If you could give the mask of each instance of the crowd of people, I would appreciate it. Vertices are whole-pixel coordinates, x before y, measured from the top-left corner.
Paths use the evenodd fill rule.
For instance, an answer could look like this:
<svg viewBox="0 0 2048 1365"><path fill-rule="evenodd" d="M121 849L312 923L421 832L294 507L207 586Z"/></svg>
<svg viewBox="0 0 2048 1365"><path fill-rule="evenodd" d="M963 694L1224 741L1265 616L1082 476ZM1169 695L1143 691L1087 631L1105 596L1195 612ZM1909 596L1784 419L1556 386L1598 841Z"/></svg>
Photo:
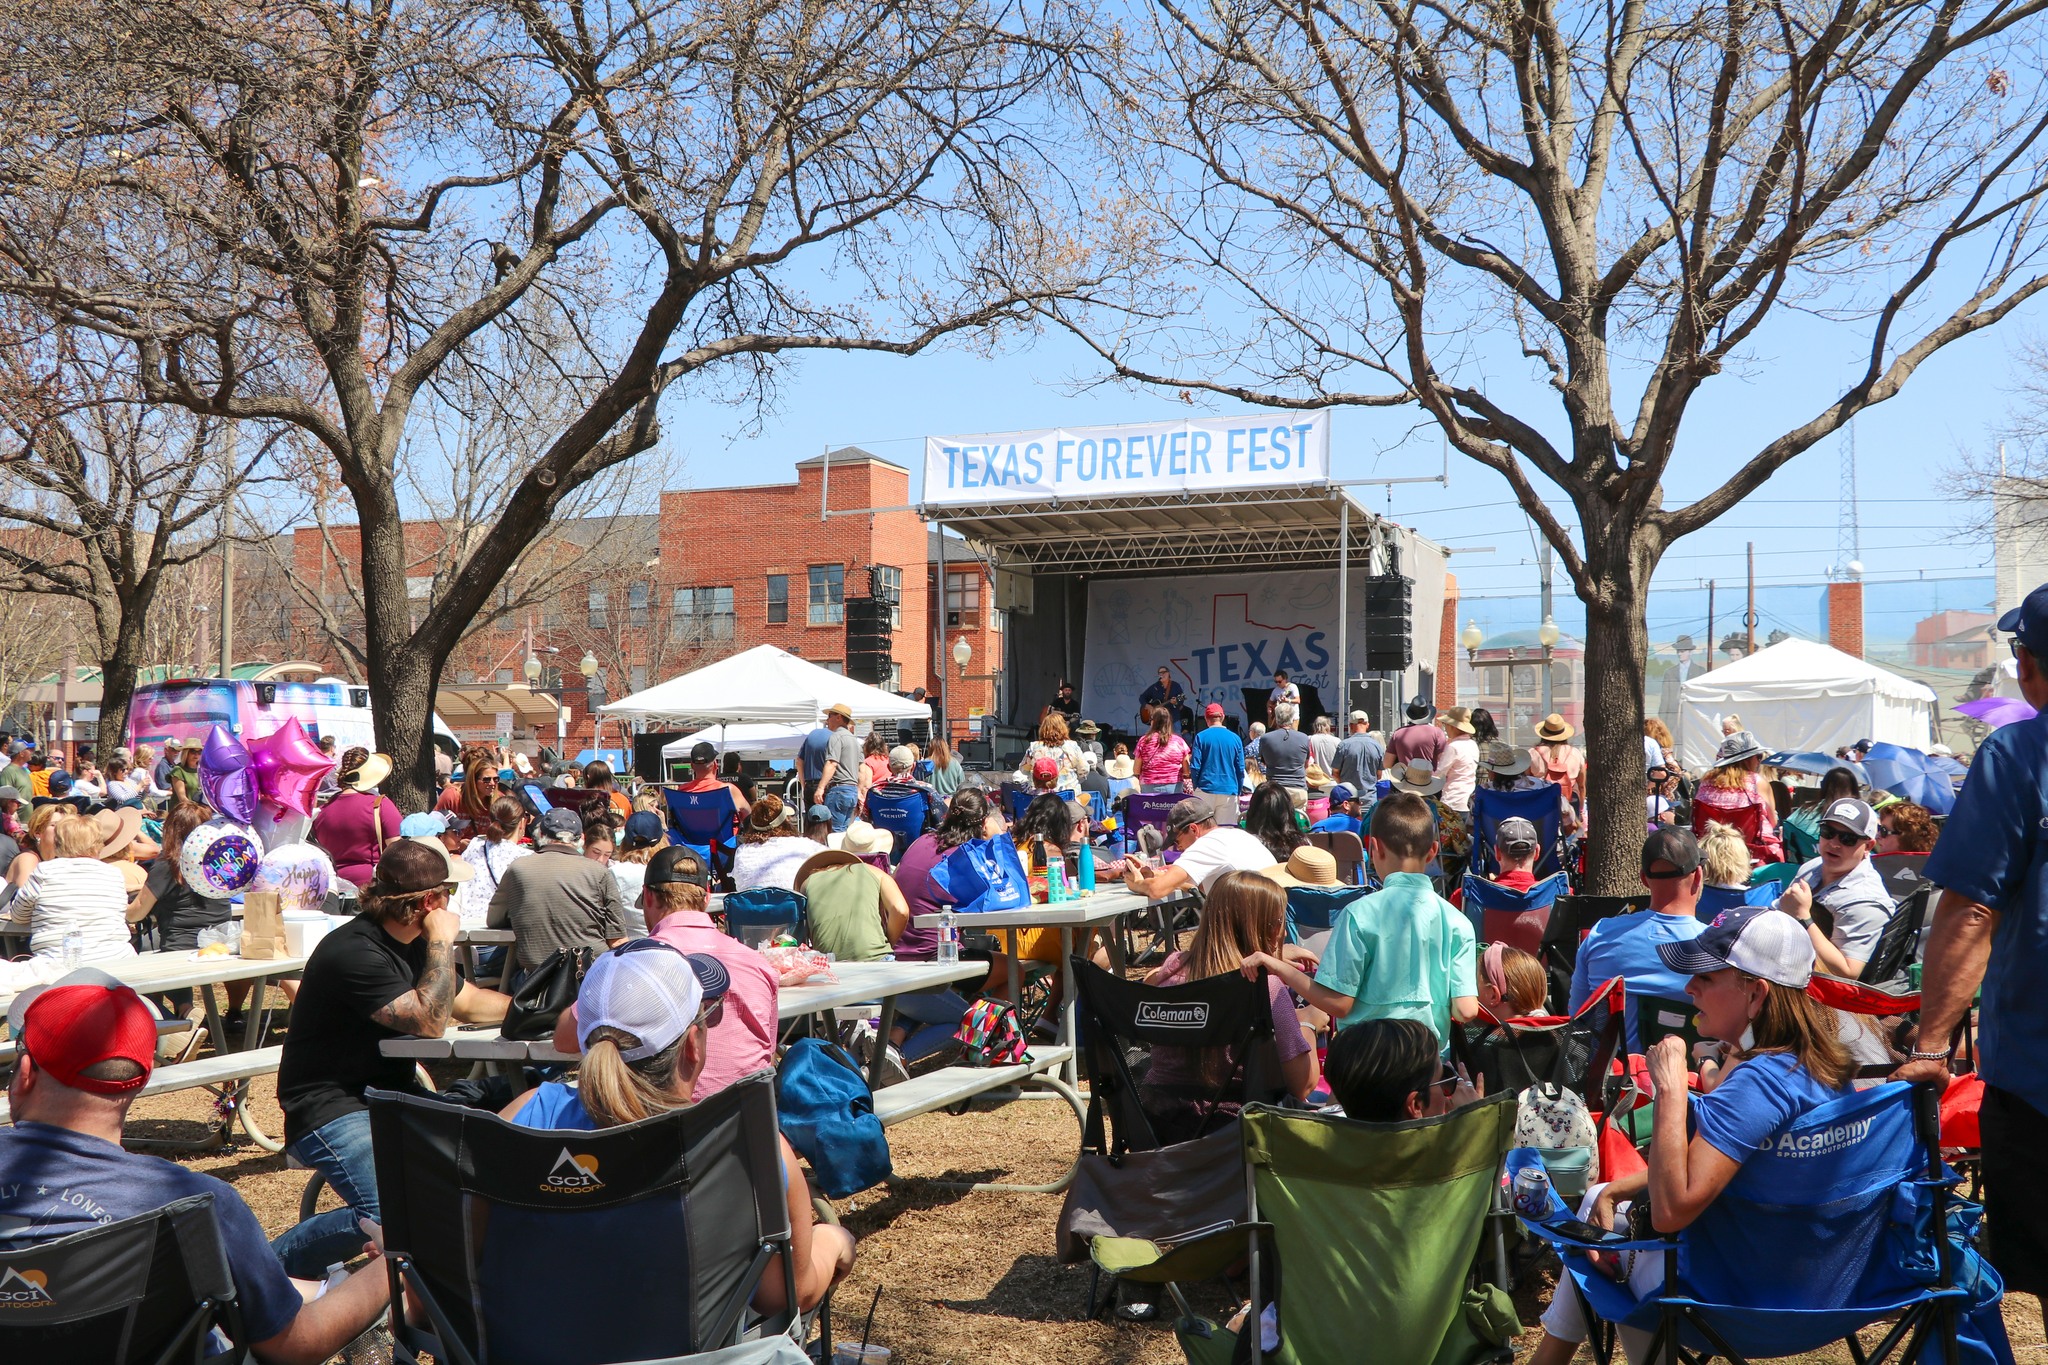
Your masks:
<svg viewBox="0 0 2048 1365"><path fill-rule="evenodd" d="M604 1129L687 1107L777 1062L777 972L713 918L711 889L802 894L811 945L841 962L933 959L941 945L914 921L951 903L943 866L965 845L1006 840L1020 862L1039 868L1089 847L1101 879L1153 900L1197 893L1194 934L1143 978L1164 987L1240 972L1266 985L1275 1074L1289 1100L1377 1123L1430 1118L1477 1098L1481 1087L1450 1059L1459 1029L1578 1012L1618 978L1628 1004L1621 1033L1656 1090L1698 1098L1657 1108L1641 1174L1593 1184L1580 1211L1595 1226L1619 1226L1639 1204L1665 1233L1694 1223L1774 1132L1887 1070L1912 1079L1945 1074L1981 981L1984 1166L2000 1264L2013 1288L2048 1290L2048 1208L2034 1199L2022 1145L2048 1134L2047 1010L2026 987L2048 946L2039 914L2048 745L2037 724L2007 726L1980 751L1951 818L1867 787L1845 762L1782 808L1760 745L1734 716L1709 767L1686 773L1656 719L1644 731L1639 908L1600 919L1577 947L1568 993L1555 999L1534 941L1487 934L1480 910L1454 896L1469 869L1506 895L1532 895L1551 870L1577 868L1589 824L1586 755L1562 715L1545 717L1528 747L1507 744L1487 711L1413 701L1389 734L1360 712L1302 720L1300 691L1279 677L1263 717L1241 737L1219 704L1195 712L1164 667L1128 743L1055 700L1009 773L972 772L942 739L925 748L858 733L849 707L827 707L784 786L743 772L701 744L672 792L728 797L729 821L703 849L679 842L664 789L620 781L603 762L554 771L486 745L461 751L426 810L404 811L385 793L391 760L357 747L340 754L308 832L350 891L351 919L322 940L293 988L278 1085L291 1157L321 1172L344 1203L268 1240L227 1185L119 1147L122 1118L158 1060L156 1019L190 1000L148 1000L92 966L16 997L8 1024L22 1052L10 1089L15 1127L0 1135L0 1240L53 1237L195 1192L212 1192L258 1359L323 1360L385 1308L381 1269L312 1287L335 1264L377 1254L379 1203L366 1091L420 1092L412 1062L381 1055L383 1041L502 1020L522 983L566 952L590 958L552 1044L581 1060L518 1092L466 1095L519 1127ZM187 951L232 909L183 883L180 848L207 818L194 744L53 769L32 746L12 745L0 779L4 912L36 956L108 966L144 950ZM1877 860L1921 859L1916 876L1944 888L1925 940L1925 1005L1916 1023L1839 1013L1808 993L1815 975L1901 989L1906 963L1864 981L1900 906ZM971 996L1009 990L1007 953L966 948L988 964L975 988L903 998L893 1032L849 1039L890 1081L951 1048ZM1216 1056L1161 1046L1150 1057L1140 1096L1162 1142L1203 1135L1233 1113L1216 1099ZM798 1154L781 1143L799 1307L813 1306L853 1265L854 1239L816 1214ZM2048 705L2047 587L2007 620L2028 699ZM514 931L499 990L464 977L453 946L464 923ZM1356 886L1311 947L1288 934L1290 890ZM1568 1361L1588 1330L1576 1299L1559 1293L1544 1316L1537 1362ZM1642 1002L1688 1002L1701 1045L1647 1038ZM1130 795L1177 798L1141 839L1115 816ZM1531 793L1529 813L1480 825L1480 792ZM1029 963L1058 957L1058 934L1023 929L1008 946ZM1608 1267L1643 1294L1663 1284L1661 1257ZM1362 862L1344 877L1321 836L1356 838ZM755 1298L764 1313L790 1306L772 1275Z"/></svg>

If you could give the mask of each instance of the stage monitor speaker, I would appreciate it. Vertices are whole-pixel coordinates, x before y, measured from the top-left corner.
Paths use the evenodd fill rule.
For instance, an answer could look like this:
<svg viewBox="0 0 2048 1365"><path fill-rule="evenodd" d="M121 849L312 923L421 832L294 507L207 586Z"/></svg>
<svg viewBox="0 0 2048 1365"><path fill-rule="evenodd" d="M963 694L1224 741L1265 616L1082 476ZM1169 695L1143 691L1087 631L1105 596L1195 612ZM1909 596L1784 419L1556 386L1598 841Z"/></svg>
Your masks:
<svg viewBox="0 0 2048 1365"><path fill-rule="evenodd" d="M1347 708L1347 721L1349 711L1363 711L1368 717L1371 728L1387 735L1401 723L1397 683L1389 678L1353 680L1349 687L1349 704Z"/></svg>
<svg viewBox="0 0 2048 1365"><path fill-rule="evenodd" d="M1373 671L1401 671L1413 664L1412 621L1412 583L1398 574L1367 578L1363 586L1366 615L1364 668Z"/></svg>

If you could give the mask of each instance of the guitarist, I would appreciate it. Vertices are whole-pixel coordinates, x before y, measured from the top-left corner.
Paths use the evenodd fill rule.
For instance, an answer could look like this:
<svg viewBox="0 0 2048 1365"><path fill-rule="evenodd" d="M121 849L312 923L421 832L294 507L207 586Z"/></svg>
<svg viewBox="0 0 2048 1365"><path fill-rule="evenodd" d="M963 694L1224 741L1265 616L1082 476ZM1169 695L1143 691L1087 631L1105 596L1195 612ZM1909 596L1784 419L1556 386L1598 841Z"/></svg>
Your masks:
<svg viewBox="0 0 2048 1365"><path fill-rule="evenodd" d="M1141 693L1139 717L1141 730L1149 730L1155 709L1166 709L1174 715L1181 729L1189 728L1193 716L1187 707L1185 694L1180 684L1167 666L1159 666L1157 681Z"/></svg>

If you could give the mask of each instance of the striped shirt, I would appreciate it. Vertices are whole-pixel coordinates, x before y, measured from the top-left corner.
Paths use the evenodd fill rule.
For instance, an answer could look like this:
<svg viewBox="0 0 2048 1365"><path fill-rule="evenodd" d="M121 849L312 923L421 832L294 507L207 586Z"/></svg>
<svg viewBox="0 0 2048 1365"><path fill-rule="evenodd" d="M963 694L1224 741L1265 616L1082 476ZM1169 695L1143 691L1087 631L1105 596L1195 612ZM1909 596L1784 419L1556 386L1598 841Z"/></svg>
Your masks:
<svg viewBox="0 0 2048 1365"><path fill-rule="evenodd" d="M84 939L83 959L87 962L134 957L127 920L128 894L120 869L96 859L73 857L41 861L13 901L9 913L17 922L26 921L31 927L30 950L36 958L62 958L65 935L77 931Z"/></svg>

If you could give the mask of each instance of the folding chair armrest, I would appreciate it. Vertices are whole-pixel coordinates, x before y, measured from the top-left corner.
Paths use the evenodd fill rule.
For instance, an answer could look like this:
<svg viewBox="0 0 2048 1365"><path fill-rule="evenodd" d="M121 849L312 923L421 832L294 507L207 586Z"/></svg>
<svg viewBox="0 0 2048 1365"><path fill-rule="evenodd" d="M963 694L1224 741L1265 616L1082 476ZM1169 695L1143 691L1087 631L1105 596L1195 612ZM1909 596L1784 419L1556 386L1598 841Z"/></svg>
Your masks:
<svg viewBox="0 0 2048 1365"><path fill-rule="evenodd" d="M1217 1278L1246 1257L1247 1232L1259 1235L1262 1254L1272 1254L1272 1224L1264 1222L1233 1222L1210 1229L1182 1241L1163 1245L1147 1239L1095 1235L1090 1241L1090 1259L1103 1273L1136 1282L1154 1284L1196 1282Z"/></svg>
<svg viewBox="0 0 2048 1365"><path fill-rule="evenodd" d="M1678 1234L1669 1234L1647 1239L1609 1240L1586 1240L1564 1231L1556 1225L1566 1220L1566 1214L1540 1220L1532 1220L1517 1213L1517 1218L1537 1237L1563 1250L1611 1252L1626 1251L1669 1250L1677 1243Z"/></svg>

